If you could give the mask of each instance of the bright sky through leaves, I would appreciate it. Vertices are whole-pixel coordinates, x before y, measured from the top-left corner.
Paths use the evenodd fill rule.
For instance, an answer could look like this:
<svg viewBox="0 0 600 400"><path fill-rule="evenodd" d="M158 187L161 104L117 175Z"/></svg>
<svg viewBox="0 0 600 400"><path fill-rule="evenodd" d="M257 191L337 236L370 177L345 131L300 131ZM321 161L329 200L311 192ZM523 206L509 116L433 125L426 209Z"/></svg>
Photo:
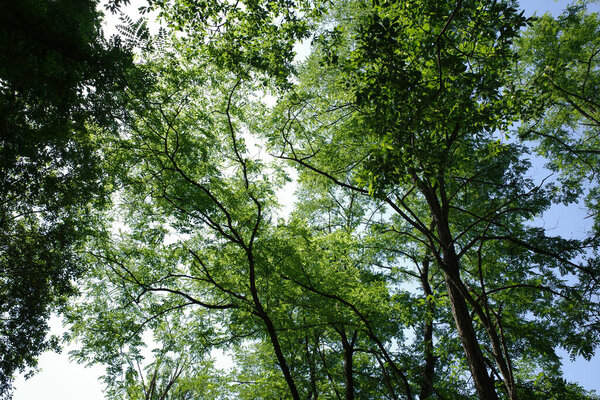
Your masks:
<svg viewBox="0 0 600 400"><path fill-rule="evenodd" d="M45 355L40 358L40 367L44 371L28 381L23 381L21 377L16 383L15 400L30 400L42 398L80 399L84 398L93 400L101 398L101 386L94 378L102 371L97 367L84 370L82 366L65 362L67 357L64 352L61 356L53 355ZM600 369L600 357L595 356L590 363L579 359L574 363L565 367L565 374L568 379L579 382L586 388L600 390L600 384L597 379L597 373ZM564 233L568 238L571 232L575 233L579 225L577 220L581 215L571 208L563 209L543 219L551 226L555 223L560 226L564 226L561 222L568 221L573 223L566 228L566 232L553 231L552 234ZM558 13L564 6L564 2L555 3L550 1L524 1L520 4L529 14L538 9L538 16L547 9Z"/></svg>

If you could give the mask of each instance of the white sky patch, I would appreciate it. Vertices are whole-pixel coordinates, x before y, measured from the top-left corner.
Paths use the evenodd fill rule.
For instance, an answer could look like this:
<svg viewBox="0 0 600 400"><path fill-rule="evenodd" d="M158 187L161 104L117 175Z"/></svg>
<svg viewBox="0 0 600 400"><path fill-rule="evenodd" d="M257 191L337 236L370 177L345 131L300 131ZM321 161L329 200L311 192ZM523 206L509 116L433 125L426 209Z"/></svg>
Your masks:
<svg viewBox="0 0 600 400"><path fill-rule="evenodd" d="M77 349L77 345L71 345L63 348L62 353L58 354L51 352L47 352L41 355L39 359L40 372L27 380L21 375L17 377L14 384L15 390L13 400L31 400L50 399L73 400L103 400L102 386L98 380L100 376L104 374L104 368L99 365L88 367L69 361L69 351ZM61 336L65 331L59 317L53 315L50 320L51 334Z"/></svg>
<svg viewBox="0 0 600 400"><path fill-rule="evenodd" d="M119 18L119 14L112 14L110 11L102 9L104 15L104 19L102 22L103 33L106 38L110 38L114 35L120 35L116 27L123 24ZM130 4L126 6L122 6L121 9L122 13L130 17L134 21L135 21L142 16L139 11L139 7L147 6L147 2L144 0L132 0ZM158 13L153 11L143 16L148 19L148 27L151 33L154 34L158 32L160 25L157 21L158 17ZM101 3L100 7L102 7Z"/></svg>
<svg viewBox="0 0 600 400"><path fill-rule="evenodd" d="M233 358L231 354L223 349L219 348L214 348L216 349L211 350L210 355L213 360L214 358L214 367L225 372L228 372L232 370L234 366Z"/></svg>

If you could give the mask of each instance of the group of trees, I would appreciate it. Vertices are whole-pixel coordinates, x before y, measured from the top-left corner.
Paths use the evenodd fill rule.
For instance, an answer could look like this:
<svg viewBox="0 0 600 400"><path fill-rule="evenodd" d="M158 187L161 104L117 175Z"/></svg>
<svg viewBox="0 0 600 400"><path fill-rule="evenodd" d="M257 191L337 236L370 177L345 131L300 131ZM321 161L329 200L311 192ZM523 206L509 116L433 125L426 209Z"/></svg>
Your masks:
<svg viewBox="0 0 600 400"><path fill-rule="evenodd" d="M552 236L534 222L556 203L585 205L596 222L599 196L596 183L600 110L600 17L576 3L557 18L526 19L515 1L358 0L334 2L275 0L265 1L149 0L147 9L155 9L169 28L152 37L143 19L120 27L128 45L136 46L137 64L129 65L123 49L100 47L98 36L86 36L85 47L120 61L113 69L77 63L68 108L42 102L64 99L45 84L55 78L42 76L31 98L12 76L2 77L3 92L22 102L5 125L20 135L1 139L4 153L25 141L40 159L16 150L5 179L19 183L2 185L2 300L19 289L26 300L33 293L49 293L42 310L27 311L37 323L25 325L19 321L20 300L2 309L3 337L18 326L33 326L44 334L48 310L63 302L77 276L80 292L64 310L73 336L82 344L76 360L106 365L107 397L137 399L535 399L597 399L596 395L563 379L557 349L590 358L600 342L600 269L597 258L599 220L584 238ZM27 357L12 360L4 382L21 366L32 364L44 341L6 352ZM61 273L61 292L50 277L41 284L16 281L27 268L40 272L47 266ZM547 161L548 176L530 176L532 152ZM25 136L45 137L46 121L36 117L43 110L42 116L62 123L38 144ZM298 43L311 46L305 59L294 59ZM214 355L220 350L231 363L227 368L216 365ZM283 215L283 201L295 203L289 215ZM297 189L293 199L288 195L292 175ZM114 0L108 6L117 12L122 2ZM34 71L50 62L41 58Z"/></svg>

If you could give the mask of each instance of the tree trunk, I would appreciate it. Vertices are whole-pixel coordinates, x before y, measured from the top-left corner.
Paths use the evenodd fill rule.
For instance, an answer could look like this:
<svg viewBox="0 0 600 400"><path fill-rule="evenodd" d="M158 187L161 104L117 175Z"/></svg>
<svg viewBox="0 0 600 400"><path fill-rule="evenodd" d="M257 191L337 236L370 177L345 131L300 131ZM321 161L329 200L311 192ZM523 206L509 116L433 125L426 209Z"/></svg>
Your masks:
<svg viewBox="0 0 600 400"><path fill-rule="evenodd" d="M292 399L295 400L300 400L299 394L287 362L283 353L276 330L272 321L263 306L259 298L256 282L254 258L250 248L246 248L249 265L249 277L250 289L255 309L255 313L264 323L271 342L280 368L288 385Z"/></svg>
<svg viewBox="0 0 600 400"><path fill-rule="evenodd" d="M307 361L309 368L309 377L310 381L309 386L310 389L307 398L309 400L315 399L314 400L318 399L318 393L316 379L316 370L310 347L310 343L308 335L305 335L305 346ZM315 337L317 344L318 342L318 337L316 332ZM317 347L318 343L315 347L315 353ZM306 323L305 317L304 322Z"/></svg>
<svg viewBox="0 0 600 400"><path fill-rule="evenodd" d="M271 320L268 316L263 309L259 316L264 322L266 327L281 370L288 385L292 399L296 400L300 400L299 392L298 391L288 365L283 354L274 326Z"/></svg>
<svg viewBox="0 0 600 400"><path fill-rule="evenodd" d="M457 330L473 380L479 398L483 400L497 400L498 398L495 388L494 381L488 374L484 359L472 322L465 298L458 285L462 284L458 257L456 253L448 222L448 206L446 200L442 177L439 181L442 204L441 204L433 187L425 185L421 180L420 189L426 200L433 218L433 223L436 229L438 238L442 251L442 258L440 267L444 273L444 278Z"/></svg>
<svg viewBox="0 0 600 400"><path fill-rule="evenodd" d="M448 293L453 315L457 329L458 334L468 363L479 398L483 400L494 400L498 399L494 386L494 381L488 374L484 359L474 330L469 312L464 298L457 287L453 284L452 279L448 273L444 271L445 282Z"/></svg>
<svg viewBox="0 0 600 400"><path fill-rule="evenodd" d="M345 400L354 400L354 394L353 367L353 356L354 350L353 346L354 338L351 343L349 342L346 335L345 329L342 327L339 332L341 339L343 348L344 358L345 391Z"/></svg>
<svg viewBox="0 0 600 400"><path fill-rule="evenodd" d="M423 338L425 358L425 364L423 370L423 377L421 385L421 389L419 395L419 400L424 400L430 397L433 393L433 381L434 379L436 358L433 353L433 321L434 303L430 297L433 293L428 280L429 263L429 259L425 259L423 263L423 269L421 273L421 281L424 294L426 296L427 306L427 314L426 318Z"/></svg>

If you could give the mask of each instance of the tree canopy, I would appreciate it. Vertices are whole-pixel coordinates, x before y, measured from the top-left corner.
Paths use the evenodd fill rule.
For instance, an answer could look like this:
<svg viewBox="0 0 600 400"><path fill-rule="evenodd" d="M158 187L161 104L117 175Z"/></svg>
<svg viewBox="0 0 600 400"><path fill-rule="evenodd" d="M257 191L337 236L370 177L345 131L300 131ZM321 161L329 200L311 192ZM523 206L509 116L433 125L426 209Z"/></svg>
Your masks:
<svg viewBox="0 0 600 400"><path fill-rule="evenodd" d="M107 42L101 35L99 18L95 1L37 1L0 2L0 370L0 395L10 392L13 375L36 366L36 358L41 352L58 344L55 338L47 338L49 315L65 305L66 297L75 293L74 281L85 269L78 250L107 199L106 172L101 166L99 144L118 125L116 121L123 108L118 103L114 93L124 86L123 74L132 59L117 42Z"/></svg>
<svg viewBox="0 0 600 400"><path fill-rule="evenodd" d="M80 281L81 296L70 300L66 321L82 347L72 355L79 361L106 365L106 397L136 399L503 399L598 399L597 395L563 378L558 348L590 359L600 343L598 224L580 238L553 235L535 223L552 206L582 204L597 219L598 72L600 17L576 3L558 17L525 18L516 1L351 0L342 2L151 0L146 7L158 11L166 28L153 38L144 21L125 18L120 30L139 49L134 81L119 92L121 118L113 134L96 129L104 173L110 169L112 201L77 252L77 266L86 272ZM548 176L531 174L531 157L547 161ZM308 51L306 58L294 57L301 42ZM216 353L230 362L225 368L216 361ZM285 214L283 202L294 202L290 212ZM79 214L61 206L69 219ZM109 2L114 11L126 1Z"/></svg>

